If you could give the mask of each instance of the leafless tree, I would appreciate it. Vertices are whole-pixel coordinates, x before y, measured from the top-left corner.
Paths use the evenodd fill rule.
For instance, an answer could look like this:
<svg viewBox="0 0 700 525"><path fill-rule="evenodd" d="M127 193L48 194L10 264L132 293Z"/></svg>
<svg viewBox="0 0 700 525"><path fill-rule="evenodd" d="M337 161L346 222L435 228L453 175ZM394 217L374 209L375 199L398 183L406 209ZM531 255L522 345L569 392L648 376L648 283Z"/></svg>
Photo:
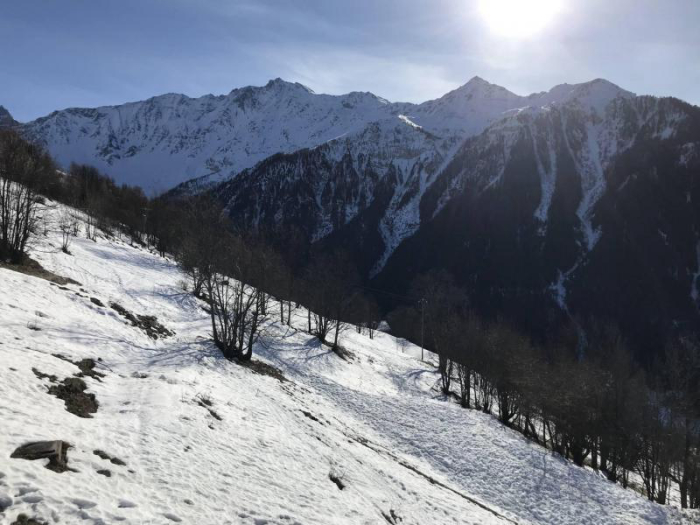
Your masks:
<svg viewBox="0 0 700 525"><path fill-rule="evenodd" d="M61 247L62 251L67 254L70 254L70 247L73 237L77 236L77 231L79 227L79 223L73 211L68 208L63 208L60 213L58 221L58 226L62 236Z"/></svg>
<svg viewBox="0 0 700 525"><path fill-rule="evenodd" d="M21 263L25 257L31 235L37 231L40 218L38 213L39 205L39 192L47 174L54 169L53 163L48 155L37 146L27 142L14 131L4 130L0 132L0 259L8 260L12 263Z"/></svg>

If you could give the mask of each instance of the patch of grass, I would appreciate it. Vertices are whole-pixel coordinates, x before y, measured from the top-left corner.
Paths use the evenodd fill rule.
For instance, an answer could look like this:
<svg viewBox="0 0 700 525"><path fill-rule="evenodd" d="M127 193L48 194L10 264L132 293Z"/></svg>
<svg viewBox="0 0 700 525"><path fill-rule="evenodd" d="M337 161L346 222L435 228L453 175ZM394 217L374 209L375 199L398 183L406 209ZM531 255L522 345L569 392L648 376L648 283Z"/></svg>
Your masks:
<svg viewBox="0 0 700 525"><path fill-rule="evenodd" d="M355 354L350 351L342 346L338 344L331 347L334 353L335 353L342 359L346 361L350 362L355 360Z"/></svg>
<svg viewBox="0 0 700 525"><path fill-rule="evenodd" d="M36 261L26 256L21 264L13 264L2 262L0 260L0 268L6 269L27 275L40 278L59 285L73 284L80 285L80 283L72 279L60 276L45 269Z"/></svg>
<svg viewBox="0 0 700 525"><path fill-rule="evenodd" d="M283 383L287 381L287 379L281 371L275 367L259 360L252 360L248 361L243 361L239 362L240 365L251 370L256 374L265 375L276 379Z"/></svg>
<svg viewBox="0 0 700 525"><path fill-rule="evenodd" d="M105 377L105 374L103 374L94 370L96 363L94 359L88 358L78 361L74 361L61 354L52 354L52 356L77 366L81 370L75 377L90 377L101 382L101 378Z"/></svg>
<svg viewBox="0 0 700 525"><path fill-rule="evenodd" d="M131 325L142 329L147 335L153 339L158 339L158 337L166 337L174 335L174 332L169 330L157 320L157 316L151 316L134 314L118 303L112 301L109 306L131 323Z"/></svg>
<svg viewBox="0 0 700 525"><path fill-rule="evenodd" d="M205 408L213 418L219 421L222 421L222 417L212 408L213 403L209 397L205 394L199 394L195 399L195 400L199 406Z"/></svg>

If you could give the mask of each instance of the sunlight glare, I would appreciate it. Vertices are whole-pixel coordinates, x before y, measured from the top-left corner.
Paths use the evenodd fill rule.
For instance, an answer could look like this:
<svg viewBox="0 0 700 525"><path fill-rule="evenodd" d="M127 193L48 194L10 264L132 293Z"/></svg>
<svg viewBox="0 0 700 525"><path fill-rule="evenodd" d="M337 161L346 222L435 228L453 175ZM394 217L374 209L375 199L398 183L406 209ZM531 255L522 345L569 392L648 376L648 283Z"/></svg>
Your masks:
<svg viewBox="0 0 700 525"><path fill-rule="evenodd" d="M525 38L537 35L550 23L561 8L561 0L480 0L479 10L487 25L491 31L500 36L515 38Z"/></svg>

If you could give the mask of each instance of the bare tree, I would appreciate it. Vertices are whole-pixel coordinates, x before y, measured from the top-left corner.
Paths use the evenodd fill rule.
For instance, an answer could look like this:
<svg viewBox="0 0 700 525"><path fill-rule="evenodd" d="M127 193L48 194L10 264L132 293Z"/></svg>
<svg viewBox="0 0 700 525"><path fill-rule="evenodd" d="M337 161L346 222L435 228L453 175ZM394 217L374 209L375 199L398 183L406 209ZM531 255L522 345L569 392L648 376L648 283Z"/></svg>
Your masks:
<svg viewBox="0 0 700 525"><path fill-rule="evenodd" d="M72 240L72 238L76 236L79 225L78 221L73 211L68 208L63 208L60 213L58 222L58 226L62 236L61 247L62 251L67 254L70 254L70 247Z"/></svg>
<svg viewBox="0 0 700 525"><path fill-rule="evenodd" d="M438 370L440 374L442 392L446 395L450 394L454 364L454 358L458 351L460 336L459 330L466 312L468 302L466 292L457 286L449 272L442 270L432 272L418 277L412 284L411 289L413 296L424 299L425 318L425 345L438 354ZM424 339L423 333L420 339Z"/></svg>
<svg viewBox="0 0 700 525"><path fill-rule="evenodd" d="M37 146L26 142L15 131L3 130L0 134L0 259L8 260L12 263L21 263L25 257L30 237L37 229L40 218L38 212L39 200L38 193L41 189L43 180L54 168L50 157Z"/></svg>

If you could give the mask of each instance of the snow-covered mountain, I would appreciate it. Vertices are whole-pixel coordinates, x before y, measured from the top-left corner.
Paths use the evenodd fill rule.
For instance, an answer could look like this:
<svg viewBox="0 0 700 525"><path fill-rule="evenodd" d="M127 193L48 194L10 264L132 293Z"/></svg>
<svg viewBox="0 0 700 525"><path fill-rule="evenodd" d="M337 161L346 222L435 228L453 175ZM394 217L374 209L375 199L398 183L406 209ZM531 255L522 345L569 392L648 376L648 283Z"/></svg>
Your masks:
<svg viewBox="0 0 700 525"><path fill-rule="evenodd" d="M183 95L167 94L143 101L116 106L58 111L24 125L26 135L43 143L64 168L72 161L93 164L120 182L142 186L147 191L164 191L186 180L206 176L213 180L229 177L276 153L291 152L323 143L364 129L369 123L389 119L398 120L400 112L413 106L392 104L372 94L356 92L341 96L317 95L303 85L276 79L264 86L235 89L225 96L206 96L194 99Z"/></svg>
<svg viewBox="0 0 700 525"><path fill-rule="evenodd" d="M529 105L543 105L575 96L580 86L559 86L550 92L521 97L476 77L463 86L438 99L421 104L391 103L370 93L355 92L340 96L316 94L305 86L276 79L264 86L235 89L227 95L193 98L176 94L166 94L143 101L91 109L73 108L56 112L23 125L25 135L44 144L64 169L72 162L93 164L117 181L141 186L149 193L167 190L187 180L204 177L207 182L216 182L231 177L276 153L287 153L324 144L335 139L363 135L369 126L420 128L448 144L480 132L505 111ZM394 140L393 134L387 134L386 141Z"/></svg>
<svg viewBox="0 0 700 525"><path fill-rule="evenodd" d="M517 134L523 131L520 115L554 111L566 107L588 122L604 121L606 108L616 101L632 100L634 95L604 80L576 85L560 85L547 92L521 97L476 77L465 85L439 99L415 106L403 105L397 117L372 123L363 129L306 151L272 157L221 184L215 191L226 204L234 217L248 224L274 226L289 224L301 225L313 240L318 240L348 224L361 212L371 209L374 214L380 214L372 228L381 236L382 250L372 262L371 275L377 274L400 243L416 232L425 216L421 216L420 203L425 193L450 165L456 155L466 148L464 141L477 136L481 148L488 148L496 141L502 141L500 169L510 155ZM603 185L599 153L610 156L615 153L617 136L609 121L601 136L592 137L586 148L579 147L586 194L581 202L579 211L589 246L596 239L588 215L600 194ZM544 223L555 177L554 171L542 175L542 202L537 214ZM499 178L498 168L481 163L465 164L464 169L491 170L481 175L482 180L494 182ZM441 196L441 207L449 198L449 192Z"/></svg>
<svg viewBox="0 0 700 525"><path fill-rule="evenodd" d="M274 313L255 349L254 361L275 367L282 375L261 366L244 366L225 360L210 339L211 324L203 303L181 289L182 276L173 261L109 236L99 235L97 241L74 238L70 256L61 250L60 218L64 208L49 201L40 213L49 222L30 253L50 272L72 280L62 285L0 267L0 524L29 523L293 525L362 524L422 525L429 524L666 524L697 523L697 511L679 511L677 490L670 490L671 505L655 505L640 493L609 481L589 467L578 467L498 422L495 416L464 408L439 392L436 367L419 359L419 348L380 332L372 339L348 329L341 342L355 357L346 361L303 331L307 311L298 307L291 327L276 323ZM47 440L68 443L66 469L48 470L49 458L29 460L11 456L24 444ZM119 311L154 316L173 334L155 340L123 318ZM82 388L93 399L91 417L78 417L59 389L67 384Z"/></svg>

